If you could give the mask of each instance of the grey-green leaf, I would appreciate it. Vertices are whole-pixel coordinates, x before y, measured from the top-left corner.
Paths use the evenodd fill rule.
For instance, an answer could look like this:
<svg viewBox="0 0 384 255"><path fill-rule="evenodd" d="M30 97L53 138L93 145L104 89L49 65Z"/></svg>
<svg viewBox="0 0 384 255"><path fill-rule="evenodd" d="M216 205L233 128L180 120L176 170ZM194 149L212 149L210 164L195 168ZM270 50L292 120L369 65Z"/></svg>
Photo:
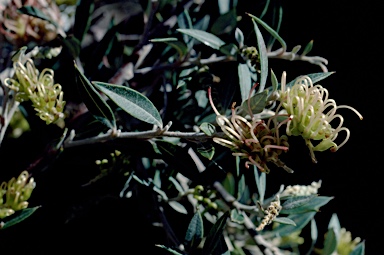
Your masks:
<svg viewBox="0 0 384 255"><path fill-rule="evenodd" d="M293 209L287 209L287 210L283 208L280 213L283 214L296 214L305 213L311 211L318 211L320 207L328 203L334 197L332 197L319 196L312 199L311 199L306 203L300 206L292 208Z"/></svg>
<svg viewBox="0 0 384 255"><path fill-rule="evenodd" d="M180 253L170 248L163 245L160 245L156 244L154 245L158 247L166 250L172 254L177 255L183 255L183 253Z"/></svg>
<svg viewBox="0 0 384 255"><path fill-rule="evenodd" d="M200 123L199 129L200 127L200 130L206 134L206 135L211 136L216 132L216 129L214 125L210 123L206 122L205 122L201 124Z"/></svg>
<svg viewBox="0 0 384 255"><path fill-rule="evenodd" d="M290 225L296 226L296 223L292 220L290 218L284 217L278 217L273 220L273 221L278 223Z"/></svg>
<svg viewBox="0 0 384 255"><path fill-rule="evenodd" d="M156 108L150 100L144 95L137 91L124 86L100 82L93 82L97 87L101 91L109 97L113 101L122 109L134 117L147 123L153 124L161 128L163 127L162 120L160 114Z"/></svg>
<svg viewBox="0 0 384 255"><path fill-rule="evenodd" d="M93 115L97 119L108 127L112 129L116 129L116 122L115 117L111 109L104 99L103 99L98 91L94 87L91 83L78 68L79 67L75 64L77 83L80 94L84 103L88 109Z"/></svg>
<svg viewBox="0 0 384 255"><path fill-rule="evenodd" d="M186 209L183 205L176 201L169 201L168 204L176 211L183 214L188 214L188 213Z"/></svg>
<svg viewBox="0 0 384 255"><path fill-rule="evenodd" d="M241 104L241 107L244 112L249 113L250 110L253 114L256 114L262 112L266 105L267 101L268 91L266 90L262 91L264 92L257 93L248 100L248 99ZM249 100L249 104L248 106L248 102Z"/></svg>
<svg viewBox="0 0 384 255"><path fill-rule="evenodd" d="M354 249L349 255L364 255L365 253L365 241L363 241L357 245L356 246Z"/></svg>
<svg viewBox="0 0 384 255"><path fill-rule="evenodd" d="M203 238L204 234L203 221L201 215L199 211L197 211L192 218L188 226L187 232L186 232L184 244L190 247L191 248L197 248Z"/></svg>
<svg viewBox="0 0 384 255"><path fill-rule="evenodd" d="M214 49L219 50L221 49L219 48L225 44L225 42L215 35L202 30L194 29L178 29L176 30L180 32L186 34L198 40L208 46Z"/></svg>
<svg viewBox="0 0 384 255"><path fill-rule="evenodd" d="M260 92L264 91L268 74L268 59L266 47L265 43L260 30L259 29L254 19L252 19L257 39L258 48L260 60L260 82L258 92Z"/></svg>
<svg viewBox="0 0 384 255"><path fill-rule="evenodd" d="M205 255L212 254L212 253L220 243L226 223L230 213L229 211L226 211L216 222L212 227L209 232L203 247L203 254Z"/></svg>
<svg viewBox="0 0 384 255"><path fill-rule="evenodd" d="M311 219L315 216L316 212L309 212L301 214L291 215L288 218L295 222L297 226L282 224L277 227L270 232L265 234L267 235L266 236L274 235L279 236L286 236L292 233L300 230L306 226Z"/></svg>
<svg viewBox="0 0 384 255"><path fill-rule="evenodd" d="M286 210L290 210L301 206L307 203L311 200L317 196L318 195L312 195L310 196L303 196L293 197L286 200L282 205L283 209Z"/></svg>
<svg viewBox="0 0 384 255"><path fill-rule="evenodd" d="M325 236L324 247L321 254L324 255L330 255L336 250L338 242L337 241L335 230L332 228L328 230Z"/></svg>
<svg viewBox="0 0 384 255"><path fill-rule="evenodd" d="M241 64L241 62L238 66L238 73L240 89L241 95L242 103L248 99L252 86L251 72L250 71L247 64Z"/></svg>

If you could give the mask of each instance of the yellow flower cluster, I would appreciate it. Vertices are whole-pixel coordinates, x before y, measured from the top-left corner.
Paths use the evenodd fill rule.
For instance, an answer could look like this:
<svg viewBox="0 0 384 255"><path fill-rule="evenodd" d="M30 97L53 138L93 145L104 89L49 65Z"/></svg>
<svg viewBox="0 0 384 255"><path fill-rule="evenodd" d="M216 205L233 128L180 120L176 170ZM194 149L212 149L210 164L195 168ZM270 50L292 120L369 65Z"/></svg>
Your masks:
<svg viewBox="0 0 384 255"><path fill-rule="evenodd" d="M13 214L17 211L24 209L28 207L28 203L27 201L30 197L32 192L36 185L33 178L29 178L29 175L27 171L23 171L17 179L13 177L9 182L3 182L0 186L0 219L4 218Z"/></svg>
<svg viewBox="0 0 384 255"><path fill-rule="evenodd" d="M59 119L63 119L64 117L63 111L66 102L63 99L63 93L61 85L54 83L54 72L52 69L46 68L40 73L31 58L23 59L26 47L22 47L20 57L14 61L13 65L15 73L14 78L8 78L4 80L5 85L16 92L16 100L20 102L30 100L37 112L37 115L48 124L54 123Z"/></svg>
<svg viewBox="0 0 384 255"><path fill-rule="evenodd" d="M287 123L286 130L287 135L302 136L305 140L311 154L312 160L316 162L314 151L324 151L328 149L332 151L336 151L342 147L348 140L350 135L349 129L343 126L344 119L341 114L336 114L336 110L342 108L346 108L353 111L362 119L362 115L352 107L345 105L337 105L334 100L328 98L328 90L319 85L313 85L312 80L307 76L301 76L295 81L292 87L286 87L286 73L284 72L282 76L281 87L279 94L279 98L280 104L276 111L283 107L290 118ZM338 145L334 142L341 130L346 132L346 138ZM331 124L334 120L338 120L338 125L335 129ZM320 141L315 147L310 140L316 140Z"/></svg>

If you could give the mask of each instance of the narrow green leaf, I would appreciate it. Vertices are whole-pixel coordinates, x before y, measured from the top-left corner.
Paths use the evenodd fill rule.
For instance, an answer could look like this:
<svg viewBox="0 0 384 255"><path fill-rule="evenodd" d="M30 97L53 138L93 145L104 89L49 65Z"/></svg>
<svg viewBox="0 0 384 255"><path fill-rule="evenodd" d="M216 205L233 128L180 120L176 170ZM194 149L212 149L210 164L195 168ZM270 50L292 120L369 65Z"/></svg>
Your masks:
<svg viewBox="0 0 384 255"><path fill-rule="evenodd" d="M302 54L300 55L304 56L308 54L312 49L313 45L313 40L311 40L306 46L304 49Z"/></svg>
<svg viewBox="0 0 384 255"><path fill-rule="evenodd" d="M177 29L177 31L188 35L198 40L208 46L214 49L219 50L221 49L219 48L225 44L225 42L215 35L202 30L194 29Z"/></svg>
<svg viewBox="0 0 384 255"><path fill-rule="evenodd" d="M357 245L356 246L354 249L349 255L364 255L365 253L365 241L363 241Z"/></svg>
<svg viewBox="0 0 384 255"><path fill-rule="evenodd" d="M169 201L168 204L176 211L183 214L188 214L188 213L186 209L183 205L176 201Z"/></svg>
<svg viewBox="0 0 384 255"><path fill-rule="evenodd" d="M235 38L239 46L239 48L242 48L244 45L244 36L242 31L238 28L236 28L235 33Z"/></svg>
<svg viewBox="0 0 384 255"><path fill-rule="evenodd" d="M237 24L237 13L235 8L232 8L232 9L225 13L219 16L214 22L211 27L211 32L218 35L223 34L225 33L230 34L236 26Z"/></svg>
<svg viewBox="0 0 384 255"><path fill-rule="evenodd" d="M280 213L283 214L299 214L308 212L313 211L319 211L319 208L324 205L328 203L333 197L318 196L311 199L306 203L300 206L285 210L283 206L283 208Z"/></svg>
<svg viewBox="0 0 384 255"><path fill-rule="evenodd" d="M216 222L212 227L209 232L206 238L203 248L202 254L205 255L211 255L218 245L223 235L223 231L226 225L226 223L230 213L229 211L226 211Z"/></svg>
<svg viewBox="0 0 384 255"><path fill-rule="evenodd" d="M295 222L296 226L291 225L281 224L271 231L265 234L268 236L272 234L277 236L281 236L281 237L289 235L294 232L298 231L305 227L311 219L315 216L316 212L309 212L301 214L291 215L288 218Z"/></svg>
<svg viewBox="0 0 384 255"><path fill-rule="evenodd" d="M67 49L74 59L78 57L80 55L81 47L80 41L75 37L72 35L68 35L67 37L63 38L62 39L63 44Z"/></svg>
<svg viewBox="0 0 384 255"><path fill-rule="evenodd" d="M40 10L33 6L29 6L25 5L18 9L18 12L31 16L36 17L49 22L55 26L56 27L58 27L58 24L53 21Z"/></svg>
<svg viewBox="0 0 384 255"><path fill-rule="evenodd" d="M176 255L183 255L183 253L180 253L170 248L163 245L160 245L156 244L154 245L158 247L166 250L170 253Z"/></svg>
<svg viewBox="0 0 384 255"><path fill-rule="evenodd" d="M75 63L76 75L77 85L81 96L83 101L88 109L93 115L94 117L108 127L112 129L116 129L116 122L115 117L111 109L104 99L101 96L91 83L78 68Z"/></svg>
<svg viewBox="0 0 384 255"><path fill-rule="evenodd" d="M338 218L336 213L333 213L330 221L328 225L328 229L332 229L331 228L335 231L335 234L338 241L340 237L340 234L341 226Z"/></svg>
<svg viewBox="0 0 384 255"><path fill-rule="evenodd" d="M246 189L245 178L243 174L242 173L240 180L238 182L238 186L237 199L240 200Z"/></svg>
<svg viewBox="0 0 384 255"><path fill-rule="evenodd" d="M254 166L254 170L255 180L259 194L259 200L262 205L264 201L264 199L266 188L266 173L261 171L260 176L258 170L256 166Z"/></svg>
<svg viewBox="0 0 384 255"><path fill-rule="evenodd" d="M325 236L324 247L321 254L324 255L331 255L336 250L338 242L337 241L335 230L332 228L328 230Z"/></svg>
<svg viewBox="0 0 384 255"><path fill-rule="evenodd" d="M123 110L134 117L147 123L155 125L161 128L163 127L162 120L160 114L156 108L150 100L145 96L137 91L124 86L100 82L93 82L99 90L105 94L113 101Z"/></svg>
<svg viewBox="0 0 384 255"><path fill-rule="evenodd" d="M328 77L334 73L336 72L319 72L321 73L317 73L307 74L307 75L312 81L313 85L314 84ZM287 84L286 83L286 87L292 87L297 79L302 76L299 76Z"/></svg>
<svg viewBox="0 0 384 255"><path fill-rule="evenodd" d="M38 206L31 208L27 208L15 213L15 215L9 216L11 219L5 222L4 223L4 224L0 229L4 229L12 226L21 222L25 220L33 214L37 209L41 207L42 206Z"/></svg>
<svg viewBox="0 0 384 255"><path fill-rule="evenodd" d="M263 21L257 17L253 15L249 14L248 15L253 18L252 19L258 23L262 26L279 42L284 50L285 51L287 47L285 41L280 37L278 33Z"/></svg>
<svg viewBox="0 0 384 255"><path fill-rule="evenodd" d="M76 9L74 27L73 34L81 43L83 39L86 33L87 33L91 23L91 15L93 12L95 5L94 0L79 0Z"/></svg>
<svg viewBox="0 0 384 255"><path fill-rule="evenodd" d="M188 50L188 49L185 43L178 41L178 39L173 37L171 38L157 38L149 40L149 41L154 43L159 42L166 43L177 51L180 57L184 57Z"/></svg>
<svg viewBox="0 0 384 255"><path fill-rule="evenodd" d="M203 221L201 215L199 211L197 211L192 218L188 226L184 241L184 245L190 248L191 249L198 247L202 240L204 236L204 232Z"/></svg>
<svg viewBox="0 0 384 255"><path fill-rule="evenodd" d="M252 19L254 26L258 47L260 62L260 82L258 92L260 92L264 91L268 74L268 59L266 47L263 37L254 19Z"/></svg>
<svg viewBox="0 0 384 255"><path fill-rule="evenodd" d="M178 191L180 194L184 194L184 192L185 192L183 187L180 184L174 177L171 176L167 179L173 183L175 187Z"/></svg>
<svg viewBox="0 0 384 255"><path fill-rule="evenodd" d="M249 95L251 92L252 84L251 73L249 69L247 64L241 64L241 62L238 66L238 73L240 89L241 95L242 103L248 99Z"/></svg>
<svg viewBox="0 0 384 255"><path fill-rule="evenodd" d="M276 91L278 87L278 81L276 76L272 69L271 70L271 79L272 87L272 91Z"/></svg>
<svg viewBox="0 0 384 255"><path fill-rule="evenodd" d="M292 219L285 217L276 217L273 221L278 223L290 225L296 226L296 224Z"/></svg>

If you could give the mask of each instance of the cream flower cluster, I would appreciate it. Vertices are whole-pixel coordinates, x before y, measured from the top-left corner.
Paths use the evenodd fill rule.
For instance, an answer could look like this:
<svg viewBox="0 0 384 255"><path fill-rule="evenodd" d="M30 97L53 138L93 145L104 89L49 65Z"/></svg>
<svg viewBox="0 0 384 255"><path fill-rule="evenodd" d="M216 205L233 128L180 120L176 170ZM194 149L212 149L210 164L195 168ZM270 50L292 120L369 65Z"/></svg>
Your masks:
<svg viewBox="0 0 384 255"><path fill-rule="evenodd" d="M32 192L36 185L33 178L29 178L29 174L27 171L23 171L17 179L13 177L9 182L3 182L0 186L0 219L4 218L13 214L17 211L24 209L28 207L28 203L27 201L30 197Z"/></svg>
<svg viewBox="0 0 384 255"><path fill-rule="evenodd" d="M63 99L63 93L61 85L54 83L54 72L52 69L46 68L40 73L31 58L23 59L23 52L27 49L23 47L19 58L14 61L13 66L15 73L14 78L8 78L4 80L5 85L16 92L16 100L20 102L30 100L37 112L37 115L48 124L53 123L60 119L64 118L63 110L66 102Z"/></svg>
<svg viewBox="0 0 384 255"><path fill-rule="evenodd" d="M311 185L296 185L290 186L292 185L287 186L281 194L281 197L290 196L307 196L314 195L318 194L318 190L321 186L321 180L317 181L319 182L312 182Z"/></svg>
<svg viewBox="0 0 384 255"><path fill-rule="evenodd" d="M280 211L281 211L282 207L280 203L280 200L278 195L276 198L277 200L270 203L270 204L266 210L264 210L265 215L259 226L255 229L258 231L260 231L264 229L265 227L266 226L272 223L274 219L278 216Z"/></svg>
<svg viewBox="0 0 384 255"><path fill-rule="evenodd" d="M316 162L314 151L324 151L328 149L332 151L336 151L342 147L348 140L350 136L349 128L343 127L344 118L340 114L336 114L336 111L341 108L346 108L351 110L357 114L362 119L362 115L352 107L345 105L337 105L335 100L327 98L329 95L328 90L319 85L314 85L308 76L302 76L296 79L292 87L286 87L286 73L284 72L282 76L281 85L281 89L278 100L281 102L276 112L282 107L289 117L286 128L287 135L302 136L305 140L311 154L312 160ZM345 139L337 145L335 141L341 131L345 131L346 135ZM320 142L315 147L310 140L316 140ZM338 120L338 124L335 128L330 123Z"/></svg>

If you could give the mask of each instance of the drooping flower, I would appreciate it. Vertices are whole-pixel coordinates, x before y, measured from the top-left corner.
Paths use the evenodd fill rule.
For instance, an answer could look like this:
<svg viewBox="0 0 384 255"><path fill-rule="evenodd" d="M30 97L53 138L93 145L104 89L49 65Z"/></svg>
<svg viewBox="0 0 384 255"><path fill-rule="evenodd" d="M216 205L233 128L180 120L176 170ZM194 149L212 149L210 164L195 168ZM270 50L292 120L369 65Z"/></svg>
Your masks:
<svg viewBox="0 0 384 255"><path fill-rule="evenodd" d="M4 84L16 92L16 100L21 102L30 100L37 112L37 115L48 124L53 123L60 119L64 118L63 110L66 102L63 99L63 93L61 85L54 83L54 72L52 69L46 68L40 73L31 58L24 59L24 52L27 47L23 47L19 58L14 60L13 66L15 73L14 77L5 79Z"/></svg>
<svg viewBox="0 0 384 255"><path fill-rule="evenodd" d="M272 162L285 170L290 173L294 172L279 159L279 155L284 151L284 152L288 151L289 146L286 135L279 136L279 127L284 123L277 124L277 123L272 116L267 122L261 119L252 118L251 122L236 113L235 104L232 105L232 114L229 118L220 114L213 103L211 95L211 89L209 88L208 93L210 102L213 109L216 114L216 121L225 135L224 137L214 137L213 141L232 150L232 155L247 159L246 166L248 168L250 164L257 166L260 171L268 173L270 170L267 165L268 162ZM275 127L270 128L271 122L275 123Z"/></svg>
<svg viewBox="0 0 384 255"><path fill-rule="evenodd" d="M286 130L287 135L299 136L303 137L310 151L313 162L317 162L314 153L316 151L324 151L328 149L334 152L341 148L348 140L350 136L349 128L343 127L344 118L340 114L336 114L337 109L344 108L350 109L363 119L362 115L355 109L346 105L337 105L335 100L327 98L329 95L328 90L319 85L314 85L310 77L306 76L302 76L296 79L292 87L286 87L286 73L283 72L281 83L281 91L279 91L279 98L280 104L275 112L279 112L281 106L290 117L287 123ZM345 131L347 137L337 145L335 141L341 131ZM339 121L337 126L333 127L330 122ZM321 141L316 145L312 145L312 140Z"/></svg>

